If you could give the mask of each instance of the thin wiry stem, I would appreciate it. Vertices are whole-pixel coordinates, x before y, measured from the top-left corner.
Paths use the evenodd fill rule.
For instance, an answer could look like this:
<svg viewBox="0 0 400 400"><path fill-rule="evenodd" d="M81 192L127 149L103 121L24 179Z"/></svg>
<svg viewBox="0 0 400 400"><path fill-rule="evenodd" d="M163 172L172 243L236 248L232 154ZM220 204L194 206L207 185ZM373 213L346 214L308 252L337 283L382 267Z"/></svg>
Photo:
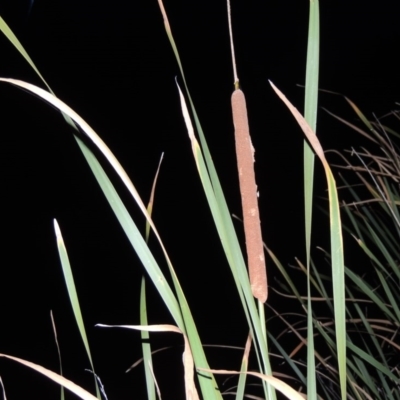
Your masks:
<svg viewBox="0 0 400 400"><path fill-rule="evenodd" d="M228 21L229 31L231 50L234 79L235 90L239 88L239 81L237 73L235 55L233 40L232 27L231 15L231 11L230 0L227 0L227 7Z"/></svg>

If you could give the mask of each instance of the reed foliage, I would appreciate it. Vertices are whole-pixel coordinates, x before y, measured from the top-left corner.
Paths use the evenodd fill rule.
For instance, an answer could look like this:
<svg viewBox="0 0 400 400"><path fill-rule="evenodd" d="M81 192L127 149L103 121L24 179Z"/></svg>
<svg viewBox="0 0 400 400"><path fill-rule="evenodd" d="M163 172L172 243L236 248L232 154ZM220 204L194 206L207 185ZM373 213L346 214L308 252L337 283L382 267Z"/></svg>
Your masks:
<svg viewBox="0 0 400 400"><path fill-rule="evenodd" d="M371 197L363 200L359 197L358 190L344 181L354 200L351 204L340 203L334 175L316 134L319 64L319 5L317 0L310 1L304 113L299 112L271 81L271 86L296 120L304 134L305 260L297 265L307 283L307 293L300 293L288 270L279 261L267 246L263 252L259 225L251 140L247 122L245 98L240 88L234 54L234 27L230 26L234 79L232 103L237 145L238 169L240 180L247 254L243 254L203 130L190 94L190 84L186 80L183 66L163 2L158 1L166 32L180 70L183 87L176 86L198 174L242 305L241 312L248 326L249 335L244 347L242 364L222 371L213 369L208 363L196 324L167 250L152 219L152 211L155 189L154 182L150 204L146 205L118 160L94 130L73 110L54 94L23 47L4 20L0 18L0 28L41 79L46 90L22 81L4 78L0 81L28 91L59 109L69 125L79 147L128 239L148 274L142 281L140 301L141 325L117 325L118 328L141 330L147 393L149 399L161 398L157 382L157 371L153 371L152 349L147 341L150 333L171 332L182 335L184 372L182 381L187 399L221 399L223 394L218 388L218 374L237 374L236 399L243 399L248 393L246 382L248 374L260 378L263 396L268 399L278 399L277 391L292 399L347 399L399 399L398 349L397 339L400 320L398 235L400 231L399 198L400 163L397 148L389 138L390 130L376 121L372 123L351 103L370 131L363 133L382 148L383 156L377 156L364 150L356 153L361 165L357 167L344 156L345 168L354 171ZM315 155L325 174L328 193L327 213L330 223L330 247L325 254L331 274L324 274L311 260L311 231L313 212L313 188ZM289 290L284 296L291 296L303 312L297 321L276 313L286 327L279 336L270 334L267 315L275 315L267 299L265 255L278 267ZM69 296L76 320L93 372L95 371L67 251L60 226L54 221L57 246ZM371 262L371 273L362 277L344 265L344 254L341 216L344 212L350 222L346 226ZM93 144L115 171L146 218L146 234L142 235L98 157L81 138L81 134ZM146 310L146 283L152 282L173 318L174 324L149 325ZM105 395L95 376L96 397L59 374L10 355L0 355L38 371L84 399L100 398ZM271 358L275 354L290 366L291 375L280 374L272 368ZM150 233L155 235L163 254L162 261L156 258L147 243ZM285 335L295 336L297 345L289 351L286 347ZM257 360L258 371L248 371L250 355ZM324 303L325 311L321 316L313 307L316 301ZM296 357L303 347L306 351L306 360ZM368 315L372 311L381 317L373 318ZM163 270L160 263L167 263L168 271Z"/></svg>

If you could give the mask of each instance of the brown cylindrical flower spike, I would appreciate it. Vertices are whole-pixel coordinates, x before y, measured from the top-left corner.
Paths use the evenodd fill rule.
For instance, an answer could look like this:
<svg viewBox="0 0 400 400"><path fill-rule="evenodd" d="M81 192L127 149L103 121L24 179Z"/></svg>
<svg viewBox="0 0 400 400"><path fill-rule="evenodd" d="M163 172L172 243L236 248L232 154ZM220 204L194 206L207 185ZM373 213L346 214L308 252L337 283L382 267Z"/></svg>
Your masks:
<svg viewBox="0 0 400 400"><path fill-rule="evenodd" d="M254 149L251 142L247 114L247 108L244 94L240 89L236 89L233 93L231 98L235 135L237 162L239 177L239 182L242 202L243 218L250 281L253 295L259 300L264 303L267 299L268 294L266 270L265 260L259 215L257 187L255 182L254 161Z"/></svg>

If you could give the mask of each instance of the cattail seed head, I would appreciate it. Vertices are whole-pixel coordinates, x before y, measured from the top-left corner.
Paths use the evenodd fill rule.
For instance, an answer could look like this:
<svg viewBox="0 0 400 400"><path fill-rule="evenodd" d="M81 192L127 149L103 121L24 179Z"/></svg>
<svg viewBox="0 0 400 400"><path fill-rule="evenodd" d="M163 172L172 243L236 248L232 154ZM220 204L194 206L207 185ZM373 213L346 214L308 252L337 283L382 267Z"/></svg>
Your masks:
<svg viewBox="0 0 400 400"><path fill-rule="evenodd" d="M263 303L266 301L268 293L265 261L258 205L258 196L257 187L255 182L254 163L254 149L251 142L247 114L247 108L244 94L239 88L233 92L231 100L234 126L235 130L235 138L238 170L239 174L239 181L242 203L243 217L250 281L253 295Z"/></svg>

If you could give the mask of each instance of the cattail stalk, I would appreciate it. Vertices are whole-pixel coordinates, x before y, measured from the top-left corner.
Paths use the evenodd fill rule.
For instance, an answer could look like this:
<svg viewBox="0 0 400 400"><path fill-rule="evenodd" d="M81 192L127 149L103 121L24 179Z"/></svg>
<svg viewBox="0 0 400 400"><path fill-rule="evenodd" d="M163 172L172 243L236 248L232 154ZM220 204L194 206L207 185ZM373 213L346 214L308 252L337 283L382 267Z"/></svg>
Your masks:
<svg viewBox="0 0 400 400"><path fill-rule="evenodd" d="M235 133L236 150L239 181L242 203L243 218L248 264L250 282L253 296L263 303L267 300L268 291L265 258L261 230L258 203L258 193L255 180L254 163L254 149L251 142L247 113L246 103L244 94L239 88L239 81L236 66L232 29L230 0L227 0L228 21L235 89L231 98L233 118Z"/></svg>

